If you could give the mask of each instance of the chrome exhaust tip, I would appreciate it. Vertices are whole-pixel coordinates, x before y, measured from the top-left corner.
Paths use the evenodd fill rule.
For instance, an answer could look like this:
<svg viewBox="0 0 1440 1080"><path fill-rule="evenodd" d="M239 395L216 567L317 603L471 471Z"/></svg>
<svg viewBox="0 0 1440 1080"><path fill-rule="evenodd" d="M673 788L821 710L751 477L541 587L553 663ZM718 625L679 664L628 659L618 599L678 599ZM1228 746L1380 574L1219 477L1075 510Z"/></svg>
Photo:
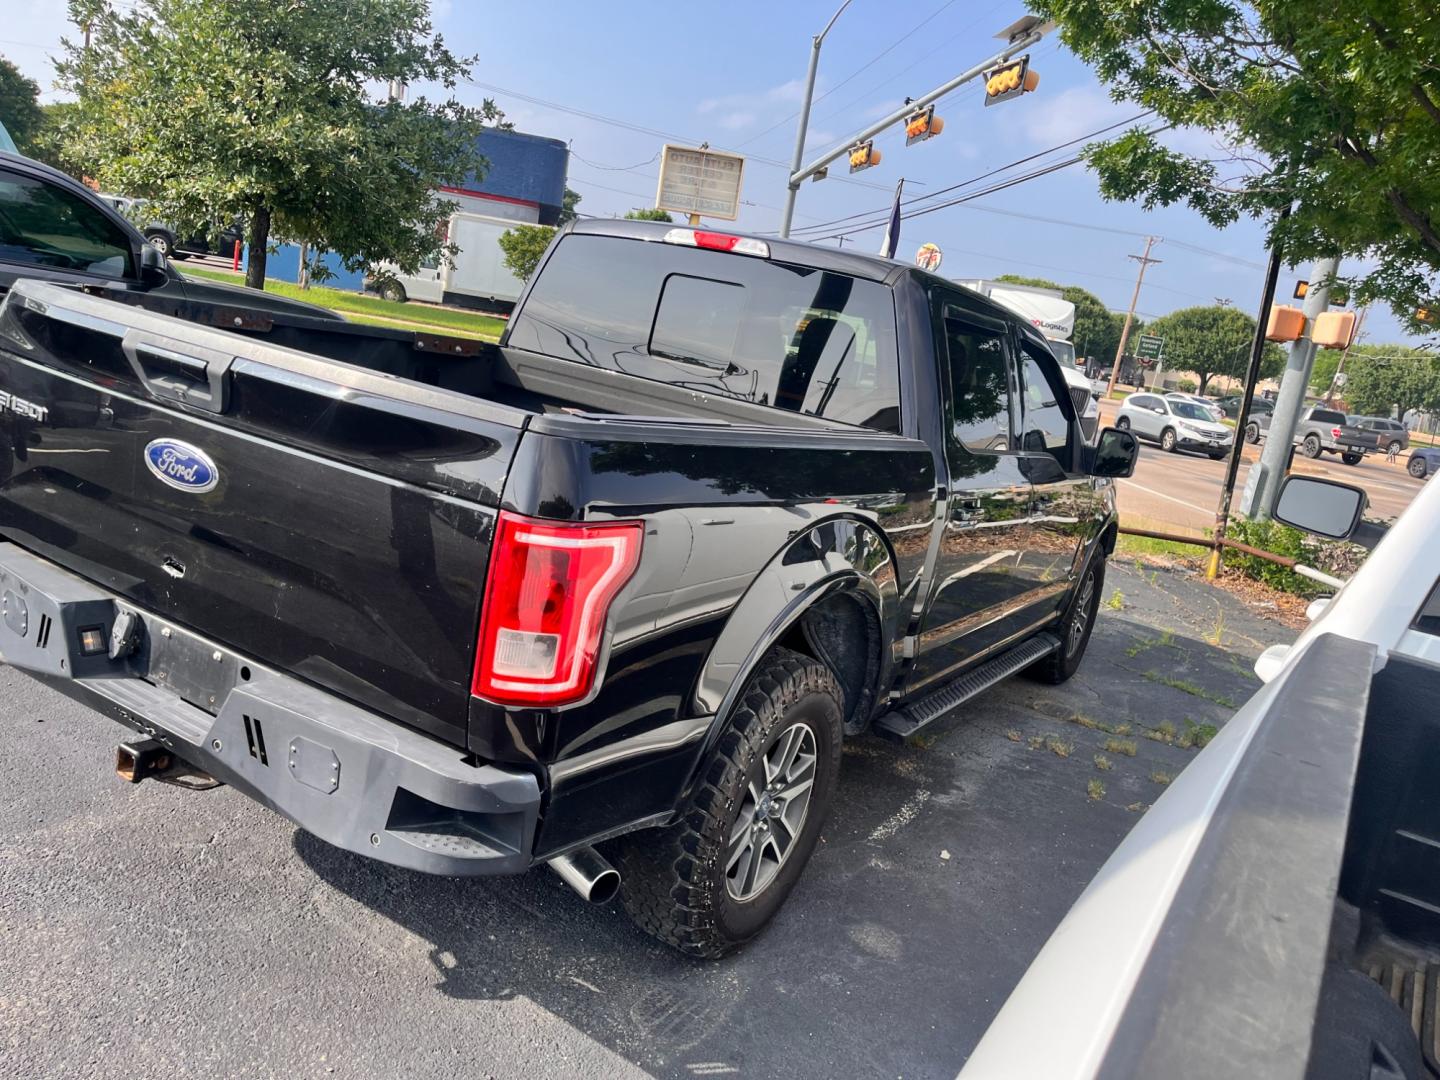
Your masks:
<svg viewBox="0 0 1440 1080"><path fill-rule="evenodd" d="M584 847L549 860L548 864L553 871L583 899L590 903L603 904L613 899L618 892L621 881L620 873L591 847Z"/></svg>

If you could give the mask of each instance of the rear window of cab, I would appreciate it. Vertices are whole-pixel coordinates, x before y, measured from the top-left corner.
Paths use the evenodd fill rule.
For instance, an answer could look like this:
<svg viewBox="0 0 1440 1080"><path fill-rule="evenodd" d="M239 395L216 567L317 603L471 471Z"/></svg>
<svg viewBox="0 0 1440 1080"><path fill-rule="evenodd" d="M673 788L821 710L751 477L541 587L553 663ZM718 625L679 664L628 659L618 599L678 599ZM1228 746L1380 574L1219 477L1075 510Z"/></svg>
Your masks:
<svg viewBox="0 0 1440 1080"><path fill-rule="evenodd" d="M509 331L508 345L696 390L883 431L897 432L901 423L893 294L886 286L850 276L767 259L634 238L572 234L562 238L541 271Z"/></svg>

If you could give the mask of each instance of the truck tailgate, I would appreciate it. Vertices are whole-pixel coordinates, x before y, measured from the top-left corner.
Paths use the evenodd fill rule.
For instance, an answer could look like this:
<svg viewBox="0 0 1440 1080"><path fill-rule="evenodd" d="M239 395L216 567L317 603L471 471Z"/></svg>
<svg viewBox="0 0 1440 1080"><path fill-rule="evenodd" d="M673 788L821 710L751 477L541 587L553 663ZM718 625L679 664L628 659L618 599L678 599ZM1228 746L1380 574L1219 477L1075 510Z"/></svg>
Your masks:
<svg viewBox="0 0 1440 1080"><path fill-rule="evenodd" d="M21 281L0 309L0 534L152 612L402 722L463 746L477 621L495 513L525 413L53 286Z"/></svg>

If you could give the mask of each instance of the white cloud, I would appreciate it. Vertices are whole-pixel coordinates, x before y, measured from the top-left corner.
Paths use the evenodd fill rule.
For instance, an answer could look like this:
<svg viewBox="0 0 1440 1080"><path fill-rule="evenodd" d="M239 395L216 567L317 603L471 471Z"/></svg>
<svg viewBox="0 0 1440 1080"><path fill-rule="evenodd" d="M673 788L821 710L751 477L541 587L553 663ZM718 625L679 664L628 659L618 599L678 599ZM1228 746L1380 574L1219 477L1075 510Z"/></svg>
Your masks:
<svg viewBox="0 0 1440 1080"><path fill-rule="evenodd" d="M802 80L790 80L775 86L757 91L735 93L702 99L696 106L696 111L702 115L719 114L718 125L728 130L739 130L761 121L773 123L783 115L785 110L797 108L803 96L804 86Z"/></svg>
<svg viewBox="0 0 1440 1080"><path fill-rule="evenodd" d="M1031 108L1023 109L1017 123L1027 139L1039 145L1054 145L1071 141L1105 125L1125 119L1139 111L1133 104L1115 103L1098 87L1080 86L1061 91L1041 107L1033 107L1040 102L1033 102Z"/></svg>

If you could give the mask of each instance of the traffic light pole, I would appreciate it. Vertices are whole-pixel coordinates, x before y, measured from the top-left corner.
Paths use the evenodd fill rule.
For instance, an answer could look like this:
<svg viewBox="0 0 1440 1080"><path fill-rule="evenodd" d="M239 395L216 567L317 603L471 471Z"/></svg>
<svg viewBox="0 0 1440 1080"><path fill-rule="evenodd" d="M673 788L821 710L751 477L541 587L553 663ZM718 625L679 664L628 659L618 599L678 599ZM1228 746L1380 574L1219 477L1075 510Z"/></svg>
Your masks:
<svg viewBox="0 0 1440 1080"><path fill-rule="evenodd" d="M1254 468L1259 472L1253 481L1247 482L1246 493L1252 496L1241 510L1250 517L1263 520L1272 517L1281 478L1286 472L1316 353L1316 347L1311 337L1316 316L1328 310L1330 291L1329 283L1339 271L1339 259L1323 258L1314 263L1309 278L1311 283L1304 300L1305 330L1301 337L1292 343L1259 462Z"/></svg>
<svg viewBox="0 0 1440 1080"><path fill-rule="evenodd" d="M852 0L844 0L824 28L813 38L791 167L792 174L800 169L806 140L821 47L825 37ZM788 191L779 233L780 237L789 237L799 184L791 183Z"/></svg>
<svg viewBox="0 0 1440 1080"><path fill-rule="evenodd" d="M782 238L789 237L797 195L801 183L849 152L852 147L867 140L1006 60L1039 42L1049 27L1042 26L1018 34L1001 50L937 88L910 102L816 158L807 165L801 166L811 94L818 56L819 35L812 51L810 74L797 137L795 155L779 232Z"/></svg>

